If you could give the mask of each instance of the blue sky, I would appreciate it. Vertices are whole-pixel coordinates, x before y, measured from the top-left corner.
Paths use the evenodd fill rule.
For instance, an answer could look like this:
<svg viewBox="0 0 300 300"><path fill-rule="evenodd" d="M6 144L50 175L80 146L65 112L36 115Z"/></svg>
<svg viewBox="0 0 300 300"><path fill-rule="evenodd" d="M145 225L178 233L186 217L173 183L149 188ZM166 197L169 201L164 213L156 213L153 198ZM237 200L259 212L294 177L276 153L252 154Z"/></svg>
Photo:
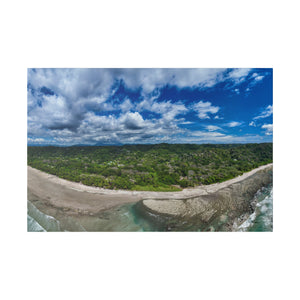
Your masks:
<svg viewBox="0 0 300 300"><path fill-rule="evenodd" d="M28 101L28 145L59 145L64 146L81 144L92 145L174 143L250 143L273 142L273 120L272 69L252 69L248 68L228 69L151 69L28 69L27 97Z"/></svg>

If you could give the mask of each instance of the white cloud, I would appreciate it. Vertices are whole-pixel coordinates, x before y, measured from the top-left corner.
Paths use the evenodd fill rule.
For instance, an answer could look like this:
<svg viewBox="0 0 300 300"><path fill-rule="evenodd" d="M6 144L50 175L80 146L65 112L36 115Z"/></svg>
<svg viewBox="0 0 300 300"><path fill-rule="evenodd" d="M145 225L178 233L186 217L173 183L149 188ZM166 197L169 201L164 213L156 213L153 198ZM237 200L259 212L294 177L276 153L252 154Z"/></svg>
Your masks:
<svg viewBox="0 0 300 300"><path fill-rule="evenodd" d="M44 143L47 141L43 138L32 138L28 137L27 139L28 143L36 143L41 144L39 143Z"/></svg>
<svg viewBox="0 0 300 300"><path fill-rule="evenodd" d="M253 118L253 120L261 119L262 118L266 118L272 115L273 113L273 105L268 105L259 115Z"/></svg>
<svg viewBox="0 0 300 300"><path fill-rule="evenodd" d="M188 121L184 121L184 118L181 122L181 120L178 120L178 124L187 125L192 124L195 122Z"/></svg>
<svg viewBox="0 0 300 300"><path fill-rule="evenodd" d="M207 125L205 128L209 131L212 131L221 130L223 129L218 126L212 125Z"/></svg>
<svg viewBox="0 0 300 300"><path fill-rule="evenodd" d="M28 113L28 119L29 127L33 126L34 123L39 125L45 127L52 129L65 128L73 128L77 126L79 121L71 111L65 98L61 96L51 95L44 95L42 99L43 102L41 106L38 105L32 108Z"/></svg>
<svg viewBox="0 0 300 300"><path fill-rule="evenodd" d="M124 112L131 111L129 110L133 109L134 105L131 103L130 99L126 98L128 99L123 100L125 101L123 102L119 105L120 109Z"/></svg>
<svg viewBox="0 0 300 300"><path fill-rule="evenodd" d="M71 131L67 129L61 130L52 130L47 134L53 137L56 143L64 145L79 144L93 144L97 143L104 144L111 144L120 143L124 144L129 143L145 143L145 141L149 143L156 143L161 142L161 139L166 136L172 140L173 136L182 133L184 130L178 127L175 121L173 122L166 121L162 118L159 119L145 120L139 112L130 112L122 113L119 117L115 115L104 116L102 115L97 115L92 112L87 112L77 131Z"/></svg>
<svg viewBox="0 0 300 300"><path fill-rule="evenodd" d="M110 131L114 131L121 130L120 125L120 123L116 117L112 115L106 116L99 116L92 112L85 113L85 117L78 129L78 133L83 135L93 131L97 129L98 133L100 131L106 131L104 132Z"/></svg>
<svg viewBox="0 0 300 300"><path fill-rule="evenodd" d="M242 125L242 122L232 121L233 122L226 123L225 126L232 127L236 127Z"/></svg>
<svg viewBox="0 0 300 300"><path fill-rule="evenodd" d="M119 75L124 81L127 87L134 89L141 87L145 93L149 93L156 89L156 88L160 88L168 84L170 85L174 85L180 88L187 87L193 87L206 88L211 87L220 82L224 81L224 73L227 69L215 69L209 68L211 69L126 69L122 70L122 74Z"/></svg>
<svg viewBox="0 0 300 300"><path fill-rule="evenodd" d="M256 81L260 81L265 77L263 76L258 76L256 77L255 78Z"/></svg>
<svg viewBox="0 0 300 300"><path fill-rule="evenodd" d="M264 75L260 75L256 73L253 73L251 77L252 78L256 81L261 81L265 76Z"/></svg>
<svg viewBox="0 0 300 300"><path fill-rule="evenodd" d="M75 144L83 143L92 144L96 142L110 143L149 142L159 142L165 139L172 141L172 137L184 133L189 136L190 132L177 126L181 124L192 124L181 116L193 109L200 119L224 119L217 114L220 110L220 106L214 106L211 102L203 100L187 107L184 100L174 103L170 100L158 101L161 88L167 85L182 88L189 88L206 89L214 86L219 83L224 82L234 87L236 93L241 92L241 87L237 85L245 81L252 69L235 69L231 70L221 69L28 69L28 134L30 142L43 143L42 137L47 144L49 139L60 144ZM214 131L222 129L217 126L209 125L206 134L202 132L201 136L212 140L215 137L226 139L224 134ZM135 98L134 102L117 91L123 83L126 87L139 93L139 98ZM230 127L237 126L238 121ZM258 118L268 114L261 114ZM258 81L260 75L256 75Z"/></svg>
<svg viewBox="0 0 300 300"><path fill-rule="evenodd" d="M217 132L194 131L188 131L190 132L186 132L184 137L181 137L180 142L185 143L257 143L261 142L263 138L261 136L248 134L240 136L231 135L227 135L223 133Z"/></svg>
<svg viewBox="0 0 300 300"><path fill-rule="evenodd" d="M252 68L237 68L232 70L217 68L216 69L210 68L194 68L190 69L127 69L119 70L118 76L123 80L128 88L135 89L142 87L144 93L147 94L158 88L160 88L168 84L176 86L179 88L186 88L184 87L204 89L210 88L219 83L227 81L235 86L243 83L252 72ZM258 81L260 79L258 74L257 79Z"/></svg>
<svg viewBox="0 0 300 300"><path fill-rule="evenodd" d="M220 107L216 106L212 106L211 102L207 101L208 102L200 101L199 102L193 105L192 108L198 113L198 117L201 119L210 119L209 113L210 114L215 114L219 111Z"/></svg>
<svg viewBox="0 0 300 300"><path fill-rule="evenodd" d="M189 110L180 101L176 103L177 104L171 102L171 101L155 102L153 97L149 99L145 99L136 106L137 110L141 111L143 110L147 110L161 115L163 119L168 120L170 121L174 119L177 115L186 113Z"/></svg>
<svg viewBox="0 0 300 300"><path fill-rule="evenodd" d="M273 124L265 124L261 126L261 128L266 130L265 133L267 135L272 135L273 133Z"/></svg>
<svg viewBox="0 0 300 300"><path fill-rule="evenodd" d="M140 129L144 127L145 126L145 122L143 118L138 112L134 112L134 113L129 112L124 115L121 116L119 120L125 125L125 128L133 130Z"/></svg>
<svg viewBox="0 0 300 300"><path fill-rule="evenodd" d="M131 131L135 131L143 128L152 124L150 120L144 120L142 116L137 112L131 113L133 112L127 112L119 116L119 118L113 115L106 116L102 116L96 115L92 112L88 112L85 116L85 118L82 123L78 129L78 133L82 135L91 133L92 134L97 132L97 134L107 134L107 132L117 132L117 133L122 131L126 132Z"/></svg>
<svg viewBox="0 0 300 300"><path fill-rule="evenodd" d="M249 127L250 126L256 127L256 125L254 121L252 121L249 123Z"/></svg>
<svg viewBox="0 0 300 300"><path fill-rule="evenodd" d="M248 68L236 68L238 69L234 69L228 74L228 78L232 80L235 84L239 84L245 81L246 78L250 73L252 69Z"/></svg>
<svg viewBox="0 0 300 300"><path fill-rule="evenodd" d="M216 119L223 119L225 118L218 116L220 115L217 115L213 118Z"/></svg>
<svg viewBox="0 0 300 300"><path fill-rule="evenodd" d="M268 75L270 74L268 72L260 73L261 74L256 73L255 71L249 79L249 83L248 86L245 91L249 94L249 93L253 87L262 82L263 79Z"/></svg>
<svg viewBox="0 0 300 300"><path fill-rule="evenodd" d="M234 69L229 72L225 69L218 68L214 69L213 68L169 69L166 68L162 69L144 69L138 68L136 69L28 69L28 80L34 89L38 89L46 87L54 91L55 93L74 100L79 97L84 98L88 96L94 96L101 95L107 98L108 94L113 95L116 91L116 87L112 88L115 82L122 80L127 87L131 89L135 89L142 88L143 94L148 94L168 84L182 88L209 88L221 82L228 80L238 83L242 82L252 69Z"/></svg>
<svg viewBox="0 0 300 300"><path fill-rule="evenodd" d="M47 87L56 93L66 98L74 101L80 98L92 97L101 95L105 97L109 94L112 85L114 81L114 78L111 69L28 69L28 81L35 89L39 89L43 87Z"/></svg>
<svg viewBox="0 0 300 300"><path fill-rule="evenodd" d="M245 77L249 69L234 69L229 72L225 69L28 69L28 117L32 117L30 127L33 128L33 122L39 123L46 128L73 128L75 131L79 126L84 118L85 113L92 110L97 112L112 111L118 107L107 100L116 93L121 81L130 89L141 89L141 94L144 98L140 105L144 109L162 114L164 118L170 120L180 114L186 113L187 109L182 102L174 104L169 101L159 102L154 101L159 95L159 89L166 85L176 86L179 88L198 88L200 89L212 87L221 82L230 80L236 82ZM209 114L214 114L220 109L216 106L209 106L205 107L205 102L201 102L194 107L197 109L199 118L204 119L209 118ZM136 110L140 111L138 106L134 105L128 98L119 107L124 112ZM41 91L46 88L52 94L46 94ZM153 94L152 98L148 97Z"/></svg>

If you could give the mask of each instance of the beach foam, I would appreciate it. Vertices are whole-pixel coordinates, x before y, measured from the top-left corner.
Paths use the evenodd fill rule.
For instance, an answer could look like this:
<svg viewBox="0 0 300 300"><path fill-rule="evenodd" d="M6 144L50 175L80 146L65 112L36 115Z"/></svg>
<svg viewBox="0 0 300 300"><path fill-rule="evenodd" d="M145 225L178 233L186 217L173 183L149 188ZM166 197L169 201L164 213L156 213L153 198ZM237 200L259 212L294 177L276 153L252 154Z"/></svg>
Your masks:
<svg viewBox="0 0 300 300"><path fill-rule="evenodd" d="M27 215L27 231L30 232L45 232L46 230L35 220L34 220L31 216Z"/></svg>
<svg viewBox="0 0 300 300"><path fill-rule="evenodd" d="M28 201L27 204L28 211L27 211L29 218L30 216L29 221L28 226L31 230L29 231L35 231L34 228L39 229L41 228L45 230L42 231L60 231L60 225L59 221L54 218L54 217L47 215L43 213L35 207L32 203ZM29 225L33 225L30 227ZM40 231L42 230L38 230L36 231ZM28 222L28 217L27 220Z"/></svg>
<svg viewBox="0 0 300 300"><path fill-rule="evenodd" d="M249 216L247 220L238 227L238 231L273 231L273 187L267 187L269 188L264 188L260 190L256 193L255 198L257 202L254 213Z"/></svg>

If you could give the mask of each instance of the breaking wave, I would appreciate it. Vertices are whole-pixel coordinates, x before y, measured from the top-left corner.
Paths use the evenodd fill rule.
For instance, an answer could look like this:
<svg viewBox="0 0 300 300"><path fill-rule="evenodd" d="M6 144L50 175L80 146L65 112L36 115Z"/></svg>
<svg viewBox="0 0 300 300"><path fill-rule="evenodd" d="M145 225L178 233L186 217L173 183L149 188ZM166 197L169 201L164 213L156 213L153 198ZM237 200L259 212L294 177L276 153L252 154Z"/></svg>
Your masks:
<svg viewBox="0 0 300 300"><path fill-rule="evenodd" d="M59 221L52 217L43 213L39 210L30 202L28 202L27 205L27 230L30 231L40 231L38 232L45 231L60 231L60 225Z"/></svg>
<svg viewBox="0 0 300 300"><path fill-rule="evenodd" d="M264 188L257 192L254 198L257 203L255 207L255 211L249 216L247 220L242 223L238 228L238 231L252 231L256 232L265 231L273 231L273 186L267 187L269 188Z"/></svg>

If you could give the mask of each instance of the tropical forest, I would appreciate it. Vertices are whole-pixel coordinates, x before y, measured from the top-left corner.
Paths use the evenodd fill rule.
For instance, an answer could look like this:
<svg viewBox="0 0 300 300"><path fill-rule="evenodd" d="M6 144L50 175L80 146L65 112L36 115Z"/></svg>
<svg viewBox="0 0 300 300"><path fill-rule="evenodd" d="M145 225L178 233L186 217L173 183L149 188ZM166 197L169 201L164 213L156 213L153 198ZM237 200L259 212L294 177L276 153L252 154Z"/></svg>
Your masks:
<svg viewBox="0 0 300 300"><path fill-rule="evenodd" d="M148 191L179 191L185 188L211 184L228 180L260 166L272 162L273 143L262 143L260 144L165 144L108 146L75 146L65 147L43 146L28 146L28 165L39 170L55 175L61 178L91 186L109 189L141 190Z"/></svg>

